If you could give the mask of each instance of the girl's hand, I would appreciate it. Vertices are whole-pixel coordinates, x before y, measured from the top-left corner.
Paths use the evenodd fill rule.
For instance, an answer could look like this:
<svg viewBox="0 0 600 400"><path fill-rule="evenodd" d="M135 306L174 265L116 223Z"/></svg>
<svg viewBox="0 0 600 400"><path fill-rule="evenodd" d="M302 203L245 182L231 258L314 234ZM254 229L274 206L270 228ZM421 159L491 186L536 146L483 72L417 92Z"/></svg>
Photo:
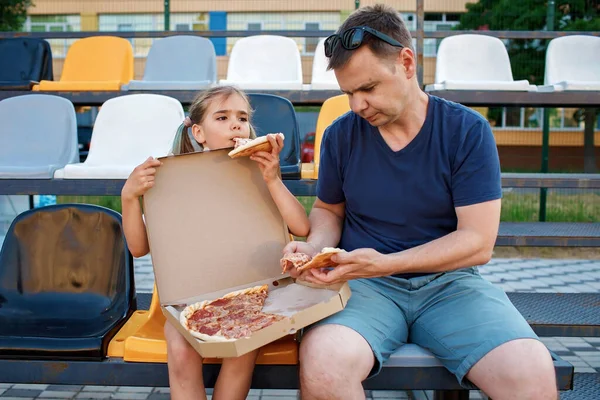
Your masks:
<svg viewBox="0 0 600 400"><path fill-rule="evenodd" d="M154 185L156 169L163 163L158 160L150 156L145 162L135 168L130 175L123 187L121 194L122 198L126 200L132 200L144 195Z"/></svg>
<svg viewBox="0 0 600 400"><path fill-rule="evenodd" d="M267 140L271 143L272 147L271 152L260 151L253 153L249 158L257 162L261 171L263 178L267 184L279 179L279 154L283 147L283 139L281 134L267 134Z"/></svg>

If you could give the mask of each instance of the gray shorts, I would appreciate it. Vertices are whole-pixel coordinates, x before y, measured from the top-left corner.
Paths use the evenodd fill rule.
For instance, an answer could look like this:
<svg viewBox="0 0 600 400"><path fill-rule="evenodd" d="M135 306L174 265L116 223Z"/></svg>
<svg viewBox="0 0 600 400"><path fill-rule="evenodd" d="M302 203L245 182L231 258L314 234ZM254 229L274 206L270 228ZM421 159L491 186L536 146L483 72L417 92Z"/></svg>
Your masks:
<svg viewBox="0 0 600 400"><path fill-rule="evenodd" d="M337 324L349 327L363 336L372 348L376 361L370 376L376 375L381 369L382 365L399 347L408 342L417 344L431 351L466 389L475 387L464 377L480 359L497 346L515 339L526 338L539 339L503 291L480 276L477 268L473 267L444 273L433 274L407 279L392 276L350 281L352 295L345 309L313 325Z"/></svg>

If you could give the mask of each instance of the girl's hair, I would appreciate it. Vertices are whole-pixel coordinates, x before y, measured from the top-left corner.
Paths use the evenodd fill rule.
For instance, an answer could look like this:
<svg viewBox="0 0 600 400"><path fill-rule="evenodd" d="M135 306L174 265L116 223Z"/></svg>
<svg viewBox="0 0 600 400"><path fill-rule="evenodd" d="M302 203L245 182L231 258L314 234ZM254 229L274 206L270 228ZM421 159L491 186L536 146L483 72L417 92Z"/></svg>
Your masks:
<svg viewBox="0 0 600 400"><path fill-rule="evenodd" d="M252 111L248 97L241 89L233 86L219 86L205 90L196 96L189 109L189 118L192 124L200 124L206 116L206 112L212 101L222 98L227 99L232 95L236 94L242 97L248 105L249 119L251 121ZM178 128L173 143L171 153L175 155L190 153L197 151L192 143L192 139L188 132L188 127L183 121ZM250 122L250 138L256 138L255 130ZM201 149L202 145L196 142Z"/></svg>

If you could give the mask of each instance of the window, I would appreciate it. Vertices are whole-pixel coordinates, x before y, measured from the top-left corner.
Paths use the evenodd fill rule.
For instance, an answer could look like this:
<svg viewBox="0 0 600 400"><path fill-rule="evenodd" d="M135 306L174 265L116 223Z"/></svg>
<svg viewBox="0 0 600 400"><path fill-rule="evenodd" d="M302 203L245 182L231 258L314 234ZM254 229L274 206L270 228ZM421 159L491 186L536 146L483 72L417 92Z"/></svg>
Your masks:
<svg viewBox="0 0 600 400"><path fill-rule="evenodd" d="M454 18L455 14L425 13L424 29L426 32L441 31L448 31L453 29L460 22ZM430 39L424 39L424 56L429 57L435 57L441 40L428 38Z"/></svg>
<svg viewBox="0 0 600 400"><path fill-rule="evenodd" d="M160 13L155 14L103 14L99 15L99 31L164 31L164 14ZM208 13L173 13L170 17L170 25L171 29L179 31L191 31L208 30ZM155 39L147 38L134 38L130 39L135 57L146 57L152 44Z"/></svg>
<svg viewBox="0 0 600 400"><path fill-rule="evenodd" d="M543 109L539 108L527 107L523 108L517 107L491 107L487 109L487 115L485 115L492 127L499 128L516 129L541 129L543 126ZM548 108L550 127L551 130L582 130L584 126L581 115L581 109L567 108Z"/></svg>
<svg viewBox="0 0 600 400"><path fill-rule="evenodd" d="M250 31L262 31L263 29L263 23L261 22L251 22L247 24L247 30Z"/></svg>
<svg viewBox="0 0 600 400"><path fill-rule="evenodd" d="M318 37L306 37L305 40L304 50L304 54L314 54L318 43L319 39ZM316 31L320 30L320 24L317 22L305 22L305 31Z"/></svg>
<svg viewBox="0 0 600 400"><path fill-rule="evenodd" d="M80 31L80 15L34 15L32 16L28 16L24 26L24 31L35 32L75 32ZM52 52L53 58L65 58L68 50L76 39L48 39Z"/></svg>

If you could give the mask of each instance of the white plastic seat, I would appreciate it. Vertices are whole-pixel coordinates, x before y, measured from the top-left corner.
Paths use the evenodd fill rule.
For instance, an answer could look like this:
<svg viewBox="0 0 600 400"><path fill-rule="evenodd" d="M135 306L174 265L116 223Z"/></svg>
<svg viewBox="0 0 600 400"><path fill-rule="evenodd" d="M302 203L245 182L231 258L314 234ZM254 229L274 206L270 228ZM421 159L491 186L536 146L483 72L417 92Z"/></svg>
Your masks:
<svg viewBox="0 0 600 400"><path fill-rule="evenodd" d="M177 129L184 119L184 112L180 103L175 99L167 96L151 94L133 94L114 98L105 102L101 108L94 125L88 156L84 163L66 165L64 169L56 171L54 178L73 179L126 179L134 168L150 156L157 157L164 156L169 153Z"/></svg>
<svg viewBox="0 0 600 400"><path fill-rule="evenodd" d="M324 43L325 39L321 39L318 43L314 54L312 69L311 90L339 90L340 88L333 70L327 70L328 63L328 59L325 55L324 48Z"/></svg>
<svg viewBox="0 0 600 400"><path fill-rule="evenodd" d="M530 85L527 80L514 81L507 49L501 40L490 36L474 34L463 34L445 38L441 41L437 56L436 63L435 84L425 86L425 91L440 90L491 90L514 91L536 91L536 85Z"/></svg>
<svg viewBox="0 0 600 400"><path fill-rule="evenodd" d="M218 82L222 85L235 85L243 89L258 90L302 90L303 75L300 54L296 42L290 38L271 35L258 35L239 39L235 44L230 55L226 79Z"/></svg>
<svg viewBox="0 0 600 400"><path fill-rule="evenodd" d="M541 92L564 91L583 91L587 90L594 91L600 91L600 37L581 35L574 35L552 39L549 44L546 53L544 85L537 88Z"/></svg>

